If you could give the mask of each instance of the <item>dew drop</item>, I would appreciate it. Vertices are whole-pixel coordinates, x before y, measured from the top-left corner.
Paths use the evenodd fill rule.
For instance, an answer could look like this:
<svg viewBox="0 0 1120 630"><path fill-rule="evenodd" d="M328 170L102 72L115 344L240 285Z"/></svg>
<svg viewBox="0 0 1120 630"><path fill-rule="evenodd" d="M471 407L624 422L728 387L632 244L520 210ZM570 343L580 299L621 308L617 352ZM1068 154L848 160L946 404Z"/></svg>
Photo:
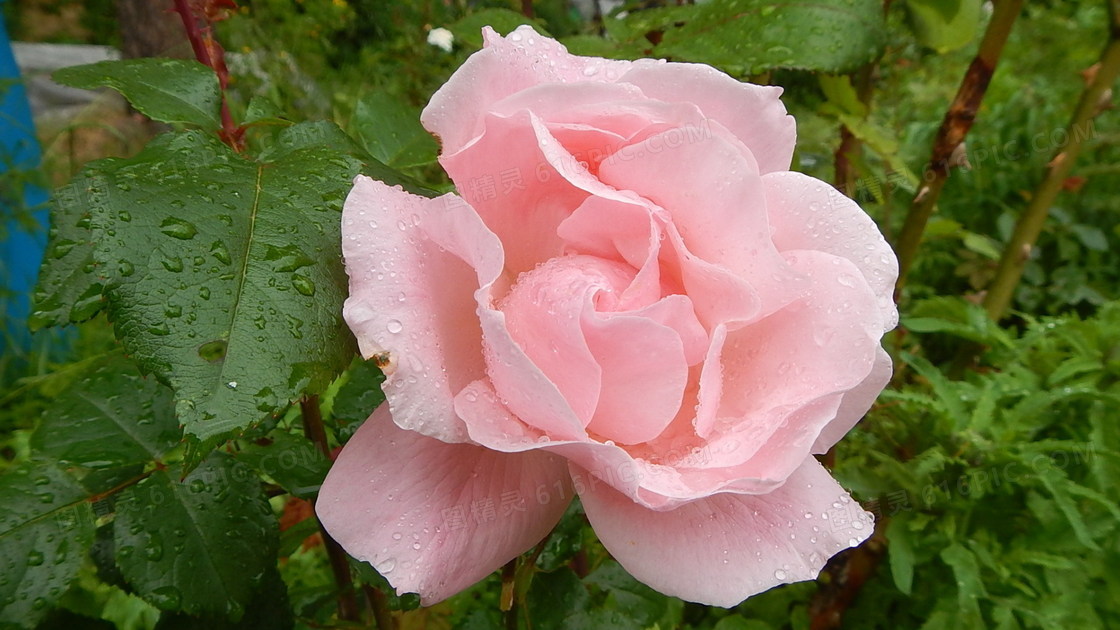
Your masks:
<svg viewBox="0 0 1120 630"><path fill-rule="evenodd" d="M308 278L299 274L293 274L292 279L292 286L301 294L309 297L314 295L316 291L315 284Z"/></svg>
<svg viewBox="0 0 1120 630"><path fill-rule="evenodd" d="M403 330L403 326L400 320L392 319L387 322L386 328L390 333L394 334L398 334Z"/></svg>
<svg viewBox="0 0 1120 630"><path fill-rule="evenodd" d="M176 217L168 217L163 220L160 225L161 232L165 234L181 240L188 240L194 237L198 232L197 228L190 222Z"/></svg>

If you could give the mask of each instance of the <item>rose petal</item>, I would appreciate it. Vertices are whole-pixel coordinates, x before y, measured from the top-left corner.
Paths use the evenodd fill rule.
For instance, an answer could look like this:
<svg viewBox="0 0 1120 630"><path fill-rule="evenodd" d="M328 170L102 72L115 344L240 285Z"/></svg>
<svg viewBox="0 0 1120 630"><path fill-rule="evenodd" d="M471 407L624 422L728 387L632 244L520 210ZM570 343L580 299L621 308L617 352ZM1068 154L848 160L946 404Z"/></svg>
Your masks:
<svg viewBox="0 0 1120 630"><path fill-rule="evenodd" d="M823 252L787 252L794 269L812 279L811 298L794 304L758 322L728 334L720 359L724 378L718 418L709 428L710 470L697 472L701 479L720 480L712 471L724 467L723 478L784 479L794 465L809 453L824 427L833 421L844 396L868 380L879 354L880 319L870 287L856 274L853 263ZM847 274L857 279L849 286L835 280ZM852 403L864 400L857 394Z"/></svg>
<svg viewBox="0 0 1120 630"><path fill-rule="evenodd" d="M521 26L505 38L500 37L489 27L483 28L485 48L471 56L434 95L421 115L421 121L428 130L440 137L444 153L456 152L481 133L483 115L495 102L528 88L544 83L599 82L613 82L631 66L632 62L573 56L567 53L566 48L554 40L539 36L530 26Z"/></svg>
<svg viewBox="0 0 1120 630"><path fill-rule="evenodd" d="M750 418L752 414L809 401L828 393L847 391L862 382L870 372L878 349L881 324L872 291L857 273L850 284L837 280L857 271L849 261L822 252L800 251L786 253L792 268L812 280L805 298L766 318L728 334L721 357L724 373L723 394L719 416L726 418Z"/></svg>
<svg viewBox="0 0 1120 630"><path fill-rule="evenodd" d="M769 493L757 495L718 494L666 511L655 511L642 507L603 483L577 483L584 509L601 542L629 573L660 592L686 600L726 607L734 606L746 598L780 584L814 579L830 556L867 538L872 532L871 515L863 511L811 456L789 477L785 484ZM573 478L591 478L586 472L573 468Z"/></svg>
<svg viewBox="0 0 1120 630"><path fill-rule="evenodd" d="M635 269L642 269L649 261L650 253L658 248L658 236L649 208L637 202L621 202L590 195L579 207L558 226L557 233L565 241L566 251L596 256L610 260L624 261Z"/></svg>
<svg viewBox="0 0 1120 630"><path fill-rule="evenodd" d="M317 515L329 533L354 557L371 563L400 593L417 592L423 605L432 605L470 586L542 539L561 518L567 502L557 499L543 503L537 499L539 487L567 489L569 477L564 459L542 452L510 454L466 444L450 444L397 428L383 404L357 431L339 455L322 486L316 505Z"/></svg>
<svg viewBox="0 0 1120 630"><path fill-rule="evenodd" d="M508 117L488 116L485 120L485 134L472 144L455 153L445 152L440 161L465 199L475 208L489 229L497 235L505 249L505 265L513 276L561 253L563 243L556 233L557 227L587 196L587 192L572 185L569 180L555 170L544 154L538 132L548 135L547 128L533 125L533 116L525 111Z"/></svg>
<svg viewBox="0 0 1120 630"><path fill-rule="evenodd" d="M600 164L599 176L602 181L616 188L635 191L667 211L689 250L702 259L726 268L747 281L760 295L763 314L772 312L792 300L805 282L792 273L771 240L763 183L753 158L743 153L733 139L726 138L717 122L709 128L686 127L667 131L624 149Z"/></svg>
<svg viewBox="0 0 1120 630"><path fill-rule="evenodd" d="M466 429L453 412L453 397L463 386L485 374L481 342L481 328L475 312L475 289L497 277L502 267L502 246L470 207L452 195L428 200L363 176L358 176L343 208L343 252L350 281L350 295L345 302L343 314L366 358L389 351L394 368L388 372L385 388L397 424L446 441L466 441Z"/></svg>
<svg viewBox="0 0 1120 630"><path fill-rule="evenodd" d="M720 325L733 323L737 326L754 320L763 315L763 298L756 289L742 277L722 266L706 261L689 251L674 224L668 223L662 226L669 247L661 247L661 261L664 265L665 275L676 280L690 298L698 318L705 328L711 331Z"/></svg>
<svg viewBox="0 0 1120 630"><path fill-rule="evenodd" d="M555 440L518 419L499 399L489 382L479 380L465 388L456 399L456 409L466 421L472 438L483 446L505 452L522 452L540 450L555 454L594 472L596 479L611 484L619 491L637 497L641 466L621 446L586 440ZM654 495L652 505L663 505L667 499Z"/></svg>
<svg viewBox="0 0 1120 630"><path fill-rule="evenodd" d="M594 416L587 428L603 438L626 444L636 444L656 438L677 415L689 374L682 339L678 332L649 318L622 315L604 318L586 317L582 323L588 346L602 370L602 387Z"/></svg>
<svg viewBox="0 0 1120 630"><path fill-rule="evenodd" d="M796 125L793 117L788 115L779 98L783 91L781 87L755 85L740 82L707 65L682 63L661 63L645 60L636 63L620 80L639 87L650 98L671 102L685 101L697 105L704 115L717 121L729 130L746 145L753 155L762 173L788 170L795 147Z"/></svg>
<svg viewBox="0 0 1120 630"><path fill-rule="evenodd" d="M613 290L613 284L628 280L620 264L589 256L568 256L553 259L528 272L522 273L500 306L510 334L531 361L558 390L584 426L591 420L600 396L601 368L586 339L582 321L585 311L590 310L594 296L600 291ZM607 276L622 276L613 282Z"/></svg>
<svg viewBox="0 0 1120 630"><path fill-rule="evenodd" d="M487 363L487 373L494 388L500 394L502 402L520 419L555 439L566 440L582 440L587 439L584 423L557 387L525 353L510 333L504 313L481 303L478 311L483 330L483 350Z"/></svg>
<svg viewBox="0 0 1120 630"><path fill-rule="evenodd" d="M763 177L770 224L773 231L773 240L779 251L798 250L816 250L843 257L855 264L877 296L877 303L882 314L884 332L895 327L899 318L893 299L894 286L898 273L897 259L873 220L854 202L826 183L800 173L785 172L768 174Z"/></svg>
<svg viewBox="0 0 1120 630"><path fill-rule="evenodd" d="M880 346L877 350L875 362L870 373L861 383L845 393L834 419L823 428L814 443L811 453L822 454L826 452L854 427L869 409L890 380L893 369L892 359Z"/></svg>

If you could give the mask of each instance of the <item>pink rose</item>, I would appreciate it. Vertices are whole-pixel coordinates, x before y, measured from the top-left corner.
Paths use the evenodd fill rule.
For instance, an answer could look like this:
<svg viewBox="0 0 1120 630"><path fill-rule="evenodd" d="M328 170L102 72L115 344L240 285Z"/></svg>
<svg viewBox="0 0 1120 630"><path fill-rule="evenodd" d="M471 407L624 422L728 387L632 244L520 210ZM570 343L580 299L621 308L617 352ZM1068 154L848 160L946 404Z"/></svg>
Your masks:
<svg viewBox="0 0 1120 630"><path fill-rule="evenodd" d="M559 520L575 491L603 545L635 577L665 594L727 607L778 584L815 578L829 556L865 540L872 521L814 458L837 442L864 414L889 378L891 364L879 341L898 319L891 297L897 262L873 222L857 205L821 181L789 171L796 126L779 100L780 88L743 84L707 66L646 60L632 62L570 56L563 46L523 26L505 38L486 28L486 48L471 57L433 97L421 120L442 142L442 163L462 194L426 199L360 176L344 205L343 248L351 292L343 311L364 356L387 361L386 400L350 439L324 483L317 507L321 521L350 554L373 564L400 592L419 592L425 605L456 594L537 543Z"/></svg>

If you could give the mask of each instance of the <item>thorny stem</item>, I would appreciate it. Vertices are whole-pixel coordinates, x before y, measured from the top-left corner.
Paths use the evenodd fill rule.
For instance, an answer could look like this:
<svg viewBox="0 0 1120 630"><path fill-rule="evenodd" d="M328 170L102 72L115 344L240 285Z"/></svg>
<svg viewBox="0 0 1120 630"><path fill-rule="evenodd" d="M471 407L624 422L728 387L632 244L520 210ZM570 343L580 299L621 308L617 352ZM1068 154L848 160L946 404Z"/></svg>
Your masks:
<svg viewBox="0 0 1120 630"><path fill-rule="evenodd" d="M188 38L198 61L212 69L218 78L221 95L221 139L238 153L244 148L242 141L244 129L235 124L229 110L226 92L229 80L229 73L224 60L224 50L213 36L211 11L204 10L196 11L190 0L174 0L175 10L181 17ZM208 6L216 11L219 6L226 3L221 0L207 0ZM232 0L226 0L232 5Z"/></svg>
<svg viewBox="0 0 1120 630"><path fill-rule="evenodd" d="M316 519L336 582L339 588L338 609L339 618L346 621L361 621L361 612L353 587L347 556L338 543L327 533L316 513ZM318 396L312 395L299 400L305 436L314 444L323 455L330 459L330 452L319 406ZM387 626L381 630L390 630Z"/></svg>
<svg viewBox="0 0 1120 630"><path fill-rule="evenodd" d="M954 161L954 156L972 126L1014 22L1021 10L1024 0L999 0L996 4L991 20L985 32L978 51L967 71L937 133L929 163L926 167L902 229L896 248L899 259L899 274L895 290L897 300L918 251L922 236Z"/></svg>
<svg viewBox="0 0 1120 630"><path fill-rule="evenodd" d="M994 320L1000 319L1010 305L1015 289L1021 278L1025 264L1041 232L1052 206L1084 145L1084 141L1090 136L1094 117L1107 105L1108 92L1120 73L1120 0L1109 0L1110 16L1110 36L1094 75L1087 83L1067 130L1068 142L1062 146L1048 165L1045 177L1033 195L1027 208L1018 220L1010 240L1004 250L994 279L988 289L983 304L989 316Z"/></svg>

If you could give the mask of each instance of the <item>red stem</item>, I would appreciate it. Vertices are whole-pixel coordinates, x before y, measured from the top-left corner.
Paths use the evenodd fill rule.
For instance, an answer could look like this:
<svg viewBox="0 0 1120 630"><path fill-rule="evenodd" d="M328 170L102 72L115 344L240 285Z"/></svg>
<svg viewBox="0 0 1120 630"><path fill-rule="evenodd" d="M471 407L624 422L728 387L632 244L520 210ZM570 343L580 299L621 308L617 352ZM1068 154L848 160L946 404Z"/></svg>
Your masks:
<svg viewBox="0 0 1120 630"><path fill-rule="evenodd" d="M181 17L188 38L198 61L212 69L218 78L221 95L221 121L222 127L219 133L222 140L237 152L243 150L242 138L244 129L235 124L229 110L226 94L229 78L229 73L224 61L224 50L213 37L211 24L208 18L196 14L189 0L174 0L175 10Z"/></svg>

